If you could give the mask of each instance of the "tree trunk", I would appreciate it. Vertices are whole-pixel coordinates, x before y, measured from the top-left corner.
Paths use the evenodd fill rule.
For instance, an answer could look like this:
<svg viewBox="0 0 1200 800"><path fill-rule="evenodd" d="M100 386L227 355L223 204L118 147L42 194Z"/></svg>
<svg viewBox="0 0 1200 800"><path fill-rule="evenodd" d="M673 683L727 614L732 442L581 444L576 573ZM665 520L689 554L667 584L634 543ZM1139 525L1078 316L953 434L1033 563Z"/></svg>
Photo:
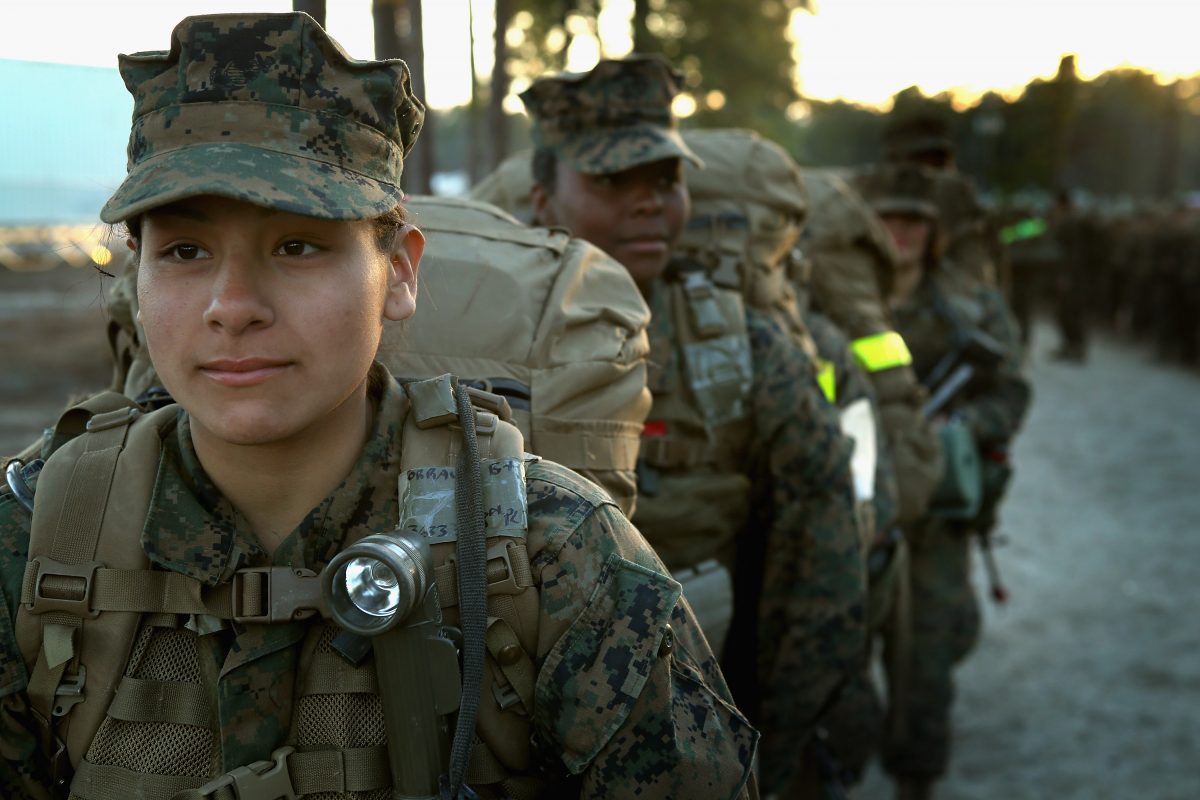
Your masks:
<svg viewBox="0 0 1200 800"><path fill-rule="evenodd" d="M645 23L650 10L650 0L635 0L633 19L633 42L634 52L641 53L653 52L659 50Z"/></svg>
<svg viewBox="0 0 1200 800"><path fill-rule="evenodd" d="M312 16L324 29L326 26L326 0L293 0L293 11L304 12Z"/></svg>
<svg viewBox="0 0 1200 800"><path fill-rule="evenodd" d="M410 67L413 93L425 102L424 50L423 45L421 0L373 0L372 10L374 26L375 55L377 59L403 58ZM407 192L419 194L431 194L435 160L434 114L427 108L424 125L415 146L405 160L402 184Z"/></svg>
<svg viewBox="0 0 1200 800"><path fill-rule="evenodd" d="M514 0L496 0L495 9L494 62L487 113L487 126L492 144L489 154L489 170L495 170L508 154L509 145L508 128L508 120L503 107L503 102L509 91L510 80L508 72L508 49L506 41L506 33L514 11Z"/></svg>
<svg viewBox="0 0 1200 800"><path fill-rule="evenodd" d="M470 92L466 123L467 149L467 168L469 183L474 186L483 176L483 159L480 150L479 90L476 72L474 22L474 0L468 0L469 42Z"/></svg>

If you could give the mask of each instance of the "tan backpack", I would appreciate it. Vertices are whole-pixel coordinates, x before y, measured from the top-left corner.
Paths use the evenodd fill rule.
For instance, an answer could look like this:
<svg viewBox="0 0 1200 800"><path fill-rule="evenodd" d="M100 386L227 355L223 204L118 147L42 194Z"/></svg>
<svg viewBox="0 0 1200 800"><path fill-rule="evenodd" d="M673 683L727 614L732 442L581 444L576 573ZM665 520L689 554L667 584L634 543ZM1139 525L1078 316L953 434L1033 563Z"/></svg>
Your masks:
<svg viewBox="0 0 1200 800"><path fill-rule="evenodd" d="M401 379L423 379L450 372L474 386L507 398L529 451L565 465L605 488L628 516L632 512L636 494L636 461L640 432L651 402L646 382L648 308L626 271L598 249L561 231L529 228L495 207L474 201L414 196L405 205L428 240L420 271L417 312L410 320L386 326L377 359ZM113 389L154 405L157 380L136 321L136 274L129 269L114 286L109 337L115 363Z"/></svg>
<svg viewBox="0 0 1200 800"><path fill-rule="evenodd" d="M449 371L507 399L530 452L565 465L604 487L626 514L631 513L636 493L636 462L640 433L652 400L646 386L649 310L626 270L594 246L560 231L527 227L495 207L468 200L414 196L406 205L428 240L421 271L417 313L410 321L386 328L378 357L396 376L423 378Z"/></svg>
<svg viewBox="0 0 1200 800"><path fill-rule="evenodd" d="M701 262L717 284L739 290L749 306L765 310L783 309L785 314L795 314L795 297L787 279L786 268L801 232L809 205L798 165L779 145L745 129L689 130L683 135L687 144L705 163L703 170L688 165L687 181L691 198L691 216L676 254Z"/></svg>
<svg viewBox="0 0 1200 800"><path fill-rule="evenodd" d="M151 569L136 532L144 526L153 493L164 429L174 421L178 407L168 406L146 416L127 397L107 392L67 411L60 420L58 433L65 440L39 474L29 553L15 629L29 675L28 696L42 726L38 733L56 781L76 780L100 792L113 769L86 761L90 745L113 721L210 723L195 717L189 687L130 678L123 673L138 630L155 615L203 615L250 624L306 619L323 608L317 574L284 566L241 569L232 581L211 588L182 573ZM487 619L484 686L476 729L484 746L473 751L467 777L474 783L501 783L505 792L520 795L527 780L510 774L527 770L539 606L526 545L524 485L516 486L509 474L523 474L523 445L502 398L469 389L481 465L518 465L519 470L481 470L483 497L515 512L485 518ZM400 528L418 524L430 543L432 575L448 625L459 624L454 503L445 503L446 488L453 494L453 468L463 439L450 375L405 386L410 412L405 416ZM344 776L329 773L329 750L283 755L288 774L308 792L335 791ZM310 692L329 695L362 692L373 680L325 653L325 663L310 666ZM386 785L386 754L376 748L353 752L351 781L372 789ZM172 777L172 792L207 784L208 778ZM123 777L122 790L137 793L141 776Z"/></svg>

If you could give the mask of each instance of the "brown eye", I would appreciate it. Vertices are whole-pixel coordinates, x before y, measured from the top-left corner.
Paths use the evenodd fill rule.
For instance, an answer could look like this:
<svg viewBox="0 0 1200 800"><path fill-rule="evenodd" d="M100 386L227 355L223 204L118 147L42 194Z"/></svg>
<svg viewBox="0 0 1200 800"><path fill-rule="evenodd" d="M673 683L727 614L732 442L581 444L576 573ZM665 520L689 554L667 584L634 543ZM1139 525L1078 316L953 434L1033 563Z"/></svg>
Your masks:
<svg viewBox="0 0 1200 800"><path fill-rule="evenodd" d="M282 244L276 251L276 255L295 256L299 256L308 255L316 252L317 248L310 243L299 240L292 240Z"/></svg>
<svg viewBox="0 0 1200 800"><path fill-rule="evenodd" d="M200 246L193 244L179 244L171 248L170 253L176 258L180 260L194 260L207 253Z"/></svg>

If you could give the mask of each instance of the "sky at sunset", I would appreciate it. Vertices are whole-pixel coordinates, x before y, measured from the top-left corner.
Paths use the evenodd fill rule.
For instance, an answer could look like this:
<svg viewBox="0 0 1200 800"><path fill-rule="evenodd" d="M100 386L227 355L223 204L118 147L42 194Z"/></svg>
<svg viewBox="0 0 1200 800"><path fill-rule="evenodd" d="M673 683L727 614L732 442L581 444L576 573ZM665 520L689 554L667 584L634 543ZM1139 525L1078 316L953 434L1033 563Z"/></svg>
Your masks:
<svg viewBox="0 0 1200 800"><path fill-rule="evenodd" d="M1075 52L1085 78L1124 64L1158 71L1167 79L1200 72L1200 48L1195 43L1200 24L1200 3L1190 0L1139 0L1132 2L1085 0L814 0L815 14L796 13L791 26L800 64L798 79L804 94L817 99L843 98L880 106L899 90L915 83L929 94L952 89L968 101L991 88L1014 92L1034 77L1052 75L1063 52ZM113 67L116 53L168 47L170 27L186 14L232 11L283 11L291 8L290 0L7 0L0 9L7 31L24 30L24 35L6 35L0 43L0 58ZM465 102L468 90L468 0L424 0L429 102L437 108ZM622 56L631 46L629 22L634 0L601 0L600 41L578 37L569 56L570 68L588 69L600 55ZM372 56L370 0L328 0L328 28L354 57ZM491 69L492 0L474 0L477 67L482 75Z"/></svg>

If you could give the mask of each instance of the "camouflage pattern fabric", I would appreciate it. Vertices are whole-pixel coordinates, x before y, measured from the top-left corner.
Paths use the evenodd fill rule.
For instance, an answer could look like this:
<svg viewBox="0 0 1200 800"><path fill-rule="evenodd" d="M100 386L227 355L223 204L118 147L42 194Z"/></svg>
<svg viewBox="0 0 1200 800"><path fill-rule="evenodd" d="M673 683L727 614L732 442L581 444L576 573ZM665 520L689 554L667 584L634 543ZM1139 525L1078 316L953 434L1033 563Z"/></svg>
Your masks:
<svg viewBox="0 0 1200 800"><path fill-rule="evenodd" d="M878 632L868 628L867 639L856 668L839 691L835 702L821 718L821 725L827 731L829 747L848 781L856 780L878 748L884 726L884 708L871 680L872 636ZM869 379L854 358L847 338L826 315L810 311L803 315L822 358L832 363L837 375L836 403L842 408L860 398L868 398L877 410L875 393ZM897 483L881 420L876 412L879 436L877 470L873 502L875 529L871 533L877 536L895 526L898 510ZM890 588L868 582L868 623L872 622L877 613L875 609L887 603L887 598L875 595Z"/></svg>
<svg viewBox="0 0 1200 800"><path fill-rule="evenodd" d="M659 56L634 56L619 60L603 60L588 73L556 75L540 78L520 96L533 121L533 138L536 146L551 148L583 174L606 174L620 172L641 164L679 157L703 166L679 135L671 109L671 101L681 87L681 76Z"/></svg>
<svg viewBox="0 0 1200 800"><path fill-rule="evenodd" d="M896 329L885 298L890 291L895 253L886 229L861 198L844 180L827 170L804 169L803 176L810 195L810 212L800 244L812 263L811 285L800 289L808 289L814 308L828 315L852 341L861 341ZM898 514L901 525L920 519L938 484L942 467L937 437L920 413L924 394L910 365L898 364L867 373L879 399L879 408L898 484ZM800 282L800 276L793 275L793 282Z"/></svg>
<svg viewBox="0 0 1200 800"><path fill-rule="evenodd" d="M841 432L836 410L827 403L816 384L811 362L780 324L767 315L748 308L747 319L755 371L754 398L755 437L751 475L770 489L763 502L755 503L748 530L757 533L765 550L756 631L759 725L764 732L760 773L765 792L791 785L801 765L799 755L835 689L853 669L865 645L865 569L854 511L855 500L849 467L850 443ZM751 657L738 647L732 630L725 661Z"/></svg>
<svg viewBox="0 0 1200 800"><path fill-rule="evenodd" d="M954 694L952 668L968 654L979 633L979 610L970 579L969 536L945 520L928 518L905 530L910 547L912 639L908 690L907 727L886 743L884 755L886 769L896 774L932 778L945 772L950 749L950 711ZM996 339L1005 348L1006 358L993 373L966 390L948 410L967 423L981 449L1009 443L1017 431L1030 403L1030 386L1021 371L1019 333L1014 319L999 293L961 274L939 268L928 274L908 302L896 309L897 327L909 344L917 374L926 375L949 347L955 325L939 307L944 301L962 324L974 326Z"/></svg>
<svg viewBox="0 0 1200 800"><path fill-rule="evenodd" d="M678 589L649 547L600 490L554 463L530 464L527 477L530 555L540 600L533 748L536 774L550 797L751 797L754 784L747 784L758 735L735 708L715 660ZM320 619L276 625L235 626L215 636L198 637L221 670L210 688L220 724L214 772L266 758L286 740L294 717L294 695L302 673L296 661L305 634ZM237 567L266 565L266 558L241 515L216 491L198 463L188 435L188 416L181 411L174 431L165 437L152 508L142 533L143 549L158 568L175 570L212 584L226 582ZM398 512L397 486L406 402L391 382L379 400L373 430L358 462L340 486L305 518L276 551L274 563L320 570L347 540L394 527ZM11 631L28 544L30 519L7 492L0 495L0 663L0 712L0 792L6 797L37 796L45 782L24 703L24 668Z"/></svg>
<svg viewBox="0 0 1200 800"><path fill-rule="evenodd" d="M898 512L898 492L896 476L887 444L882 421L878 412L878 402L875 390L865 372L854 357L847 337L829 317L820 312L806 311L803 315L804 321L817 347L818 353L823 360L832 364L836 378L835 404L841 409L860 399L867 399L875 410L876 428L878 433L875 489L873 500L875 530L871 534L888 530L895 524Z"/></svg>
<svg viewBox="0 0 1200 800"><path fill-rule="evenodd" d="M303 13L235 14L188 17L173 30L170 50L120 56L120 72L135 101L128 153L128 176L100 213L104 222L121 222L163 203L211 193L293 213L331 219L371 218L387 212L403 199L399 184L404 158L413 145L423 120L424 106L412 93L408 67L400 60L368 62L354 60L310 17Z"/></svg>

